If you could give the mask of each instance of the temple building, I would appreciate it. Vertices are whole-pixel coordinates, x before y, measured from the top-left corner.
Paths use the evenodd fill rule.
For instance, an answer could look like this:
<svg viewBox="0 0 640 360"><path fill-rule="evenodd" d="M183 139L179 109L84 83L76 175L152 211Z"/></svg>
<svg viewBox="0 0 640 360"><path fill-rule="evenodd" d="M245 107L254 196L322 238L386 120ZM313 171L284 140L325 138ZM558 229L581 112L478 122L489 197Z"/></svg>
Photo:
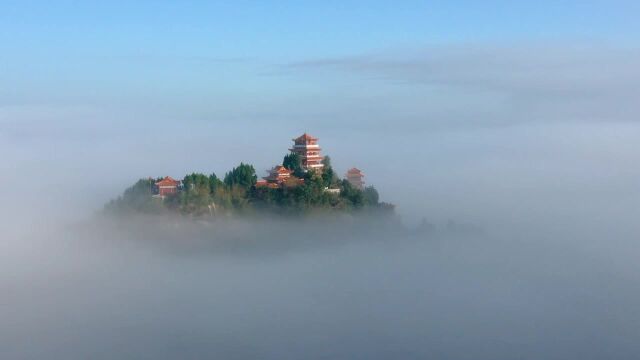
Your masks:
<svg viewBox="0 0 640 360"><path fill-rule="evenodd" d="M293 139L295 145L289 151L296 153L300 156L302 163L302 167L306 170L322 170L323 166L324 166L322 162L323 158L320 153L321 149L318 144L318 139L305 133L297 138Z"/></svg>
<svg viewBox="0 0 640 360"><path fill-rule="evenodd" d="M347 181L354 187L361 190L364 189L364 180L363 182L364 175L360 170L356 168L353 168L347 171L346 177Z"/></svg>
<svg viewBox="0 0 640 360"><path fill-rule="evenodd" d="M288 169L281 165L278 165L269 171L269 175L260 180L257 181L256 186L259 187L264 187L277 188L284 185L290 185L294 179L295 180L294 184L300 183L303 179L298 179L292 175L293 171Z"/></svg>
<svg viewBox="0 0 640 360"><path fill-rule="evenodd" d="M168 176L163 179L155 183L156 189L159 196L163 197L167 195L176 194L180 185L180 181L178 181Z"/></svg>

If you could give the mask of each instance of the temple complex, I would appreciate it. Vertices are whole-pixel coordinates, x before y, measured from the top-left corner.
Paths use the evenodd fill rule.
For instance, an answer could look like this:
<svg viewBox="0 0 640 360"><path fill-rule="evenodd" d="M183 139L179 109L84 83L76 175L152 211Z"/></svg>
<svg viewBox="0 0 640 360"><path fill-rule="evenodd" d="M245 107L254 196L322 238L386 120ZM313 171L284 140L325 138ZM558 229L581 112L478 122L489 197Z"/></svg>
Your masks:
<svg viewBox="0 0 640 360"><path fill-rule="evenodd" d="M321 149L318 144L318 139L305 133L297 138L293 139L295 145L289 151L296 153L300 156L302 163L302 167L306 170L322 170L323 166L324 166L322 162L323 159L320 153Z"/></svg>
<svg viewBox="0 0 640 360"><path fill-rule="evenodd" d="M363 182L364 175L360 170L356 168L353 168L347 171L346 177L347 181L354 187L360 190L364 189L364 180Z"/></svg>
<svg viewBox="0 0 640 360"><path fill-rule="evenodd" d="M322 171L324 167L320 146L318 144L318 139L306 133L294 139L294 146L288 150L299 155L302 168L306 171ZM282 165L277 165L268 171L268 176L264 177L256 182L255 187L266 187L274 189L285 187L292 187L304 184L304 180L293 175L294 171L289 169ZM155 193L154 197L164 198L166 196L175 194L182 190L182 183L168 176L156 182L155 183ZM346 180L356 189L363 190L365 182L363 181L364 175L358 168L351 168L346 175ZM325 188L326 192L339 194L341 189L335 188L331 189Z"/></svg>

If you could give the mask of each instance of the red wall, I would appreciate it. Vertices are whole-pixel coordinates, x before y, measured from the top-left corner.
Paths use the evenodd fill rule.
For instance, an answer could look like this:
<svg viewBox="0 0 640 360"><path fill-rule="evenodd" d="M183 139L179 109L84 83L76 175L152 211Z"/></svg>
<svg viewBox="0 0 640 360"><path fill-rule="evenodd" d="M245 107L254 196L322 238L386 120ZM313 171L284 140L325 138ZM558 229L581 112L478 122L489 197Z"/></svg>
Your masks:
<svg viewBox="0 0 640 360"><path fill-rule="evenodd" d="M171 187L173 188L159 188L159 195L163 196L167 195L174 194L177 192L177 188L175 187Z"/></svg>

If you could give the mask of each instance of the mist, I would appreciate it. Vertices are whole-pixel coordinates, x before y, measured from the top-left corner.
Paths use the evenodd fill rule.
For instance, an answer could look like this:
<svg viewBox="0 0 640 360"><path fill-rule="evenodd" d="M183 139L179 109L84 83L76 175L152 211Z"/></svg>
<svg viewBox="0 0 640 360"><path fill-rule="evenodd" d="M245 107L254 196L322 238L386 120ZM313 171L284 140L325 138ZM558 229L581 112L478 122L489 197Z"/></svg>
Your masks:
<svg viewBox="0 0 640 360"><path fill-rule="evenodd" d="M397 229L366 220L357 224L348 219L246 219L219 221L205 225L186 220L132 218L126 223L109 222L97 215L103 202L117 194L142 171L114 148L76 150L91 138L67 139L61 144L57 138L27 139L14 137L2 146L13 162L4 166L13 190L4 194L0 285L2 292L0 339L3 359L129 358L134 359L261 358L373 358L511 359L515 358L586 359L635 358L640 318L635 306L640 298L637 257L636 170L621 167L638 159L635 148L625 141L637 138L634 124L611 126L576 125L573 141L557 140L566 134L546 137L547 153L532 155L540 147L525 143L515 155L507 149L523 138L501 142L503 133L523 136L519 129L448 133L448 138L426 146L449 157L422 168L410 167L409 157L389 169L411 168L414 182L378 170L370 181L379 186L384 199L396 203L403 226ZM478 225L483 232L455 233L446 231L446 219ZM411 232L422 216L437 225L432 233ZM475 151L490 144L492 156ZM387 144L401 144L401 139L389 135ZM334 162L340 165L340 151L333 151ZM141 168L163 168L153 161ZM121 160L122 167L101 168ZM152 160L153 148L141 151ZM594 153L592 144L607 144ZM391 164L391 159L376 158L377 162Z"/></svg>
<svg viewBox="0 0 640 360"><path fill-rule="evenodd" d="M634 236L604 239L574 230L559 236L548 231L521 232L508 236L492 234L456 234L443 231L409 236L396 230L368 231L345 221L237 220L211 225L134 218L127 225L95 220L52 232L33 231L27 236L18 236L2 253L2 290L3 296L1 336L4 359L132 358L193 359L208 357L233 358L419 358L428 357L460 359L491 358L603 358L632 359L636 353L638 284Z"/></svg>

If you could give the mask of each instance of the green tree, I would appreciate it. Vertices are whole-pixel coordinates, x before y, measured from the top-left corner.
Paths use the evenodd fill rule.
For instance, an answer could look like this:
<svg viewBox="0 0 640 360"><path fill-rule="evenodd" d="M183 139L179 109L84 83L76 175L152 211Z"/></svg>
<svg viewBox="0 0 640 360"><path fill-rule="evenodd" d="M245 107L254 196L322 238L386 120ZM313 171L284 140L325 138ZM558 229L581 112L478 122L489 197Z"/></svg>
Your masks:
<svg viewBox="0 0 640 360"><path fill-rule="evenodd" d="M328 188L331 188L335 186L339 180L333 169L329 166L330 167L324 167L322 173L322 177L324 186Z"/></svg>
<svg viewBox="0 0 640 360"><path fill-rule="evenodd" d="M215 194L217 189L225 185L224 184L218 177L217 177L215 173L213 173L208 176L209 186L211 194Z"/></svg>
<svg viewBox="0 0 640 360"><path fill-rule="evenodd" d="M249 199L247 195L250 188L249 189L242 185L235 184L230 186L229 190L231 205L234 210L239 210L241 211L249 209Z"/></svg>
<svg viewBox="0 0 640 360"><path fill-rule="evenodd" d="M331 163L331 159L329 156L325 156L322 161L324 166L322 172L322 177L325 187L330 188L338 187L339 179L337 175L333 169Z"/></svg>
<svg viewBox="0 0 640 360"><path fill-rule="evenodd" d="M196 215L200 215L208 213L209 206L211 203L210 189L208 176L200 173L193 173L184 177L183 182L184 189L179 194L180 199L179 204L181 211L186 214Z"/></svg>
<svg viewBox="0 0 640 360"><path fill-rule="evenodd" d="M288 169L293 171L294 176L301 178L304 176L305 172L302 166L302 161L301 157L298 153L292 152L284 156L283 161L283 166Z"/></svg>
<svg viewBox="0 0 640 360"><path fill-rule="evenodd" d="M367 186L363 191L364 203L367 205L373 206L378 205L379 201L379 195L377 190L372 186Z"/></svg>
<svg viewBox="0 0 640 360"><path fill-rule="evenodd" d="M309 171L307 174L304 184L294 189L294 201L300 208L309 208L322 205L325 201L324 183L321 174L315 171Z"/></svg>
<svg viewBox="0 0 640 360"><path fill-rule="evenodd" d="M322 162L322 163L326 169L326 167L331 167L331 158L328 156L324 156Z"/></svg>
<svg viewBox="0 0 640 360"><path fill-rule="evenodd" d="M252 186L256 184L257 178L255 170L253 166L248 164L241 163L240 165L234 168L224 176L224 183L229 187L233 187L234 185L242 187L246 189L250 188Z"/></svg>
<svg viewBox="0 0 640 360"><path fill-rule="evenodd" d="M341 190L340 197L344 198L348 203L350 205L355 208L359 208L363 207L365 203L364 200L363 192L356 188L351 185L347 180L343 180L340 185L341 185Z"/></svg>
<svg viewBox="0 0 640 360"><path fill-rule="evenodd" d="M153 198L155 191L155 184L156 180L150 178L146 179L140 179L132 186L126 189L123 194L117 199L110 202L105 208L107 211L120 212L130 210L151 213L156 213L162 210L162 206L160 202Z"/></svg>
<svg viewBox="0 0 640 360"><path fill-rule="evenodd" d="M193 173L185 176L183 180L183 185L185 190L189 190L196 189L199 191L204 191L205 188L208 191L210 191L209 181L209 177L203 174L199 173Z"/></svg>

